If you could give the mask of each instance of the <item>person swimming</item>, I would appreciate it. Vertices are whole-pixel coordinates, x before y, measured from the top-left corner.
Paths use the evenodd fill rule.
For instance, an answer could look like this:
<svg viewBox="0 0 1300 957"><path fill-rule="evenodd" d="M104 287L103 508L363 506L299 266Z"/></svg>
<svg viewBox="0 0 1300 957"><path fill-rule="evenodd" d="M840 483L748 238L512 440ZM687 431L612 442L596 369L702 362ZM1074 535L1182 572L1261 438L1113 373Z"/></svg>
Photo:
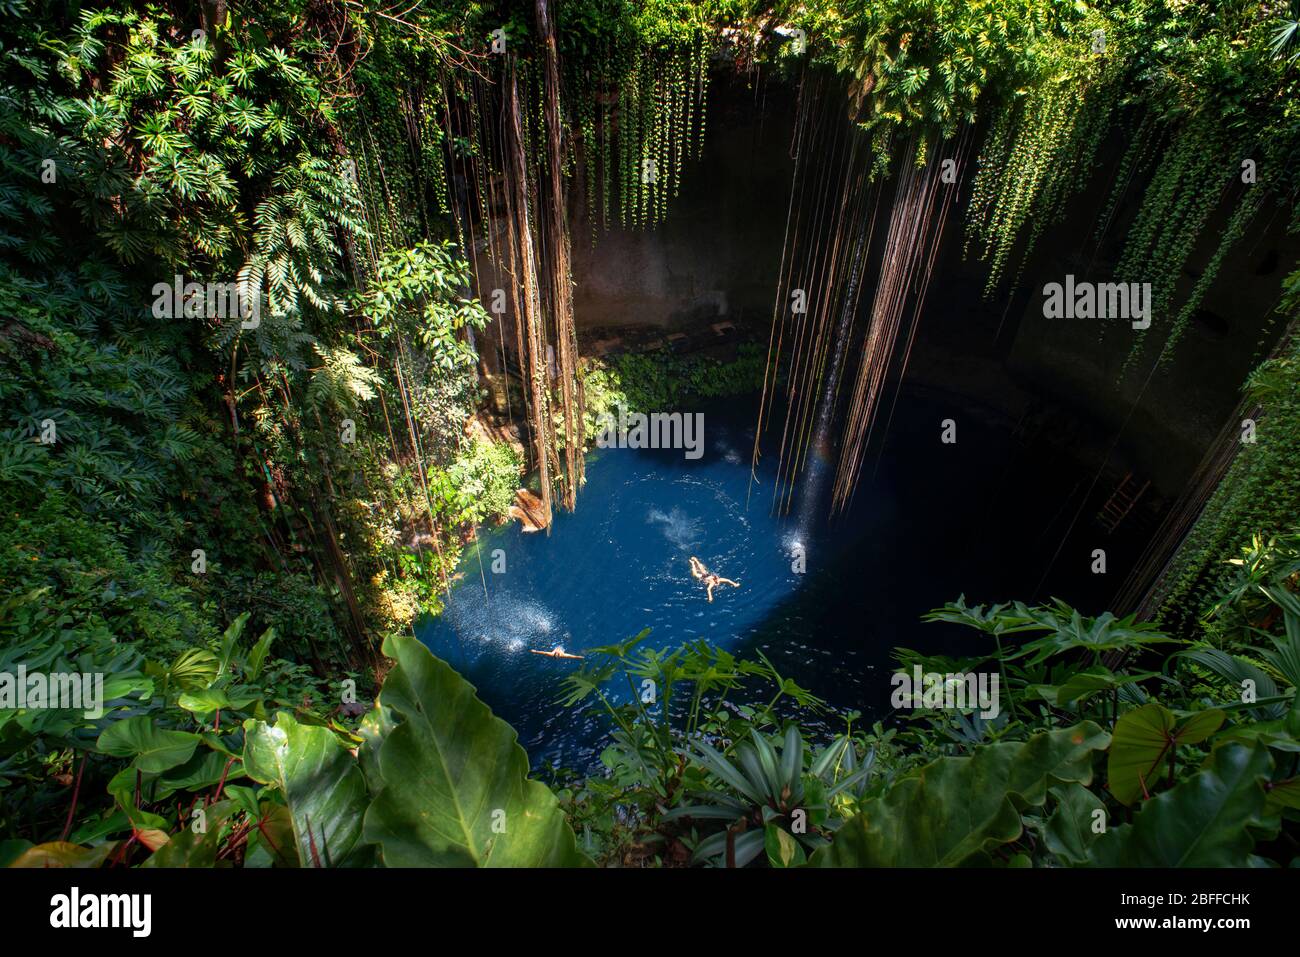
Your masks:
<svg viewBox="0 0 1300 957"><path fill-rule="evenodd" d="M550 651L546 651L530 649L531 653L539 655L557 658L572 659L582 659L583 656L566 653L563 646L557 646Z"/></svg>
<svg viewBox="0 0 1300 957"><path fill-rule="evenodd" d="M712 602L714 589L724 584L739 588L740 582L723 577L709 571L697 557L690 555L690 563L692 576L706 584L707 588L707 601Z"/></svg>

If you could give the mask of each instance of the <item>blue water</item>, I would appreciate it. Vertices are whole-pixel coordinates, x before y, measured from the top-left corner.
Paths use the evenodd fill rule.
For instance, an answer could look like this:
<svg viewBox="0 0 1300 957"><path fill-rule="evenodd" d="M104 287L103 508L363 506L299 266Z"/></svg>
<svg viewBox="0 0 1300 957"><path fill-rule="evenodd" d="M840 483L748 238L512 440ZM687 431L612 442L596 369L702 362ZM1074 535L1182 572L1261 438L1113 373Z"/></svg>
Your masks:
<svg viewBox="0 0 1300 957"><path fill-rule="evenodd" d="M851 513L827 524L824 495L797 503L786 518L770 514L776 457L768 455L751 490L749 455L754 435L756 403L748 399L705 410L705 455L693 462L680 451L607 449L591 453L576 513L557 512L551 533L524 533L517 523L480 531L477 547L467 548L444 615L420 623L419 638L475 685L484 701L515 727L534 767L590 768L607 741L607 722L596 708L565 709L558 705L563 677L580 663L530 654L560 645L574 654L652 629L648 644L667 649L701 637L741 654L762 648L778 667L836 707L887 714L891 650L897 646L972 653L979 635L919 621L920 614L965 592L970 600L1030 599L1058 546L1061 551L1039 597L1055 594L1077 603L1104 602L1110 591L1088 573L1090 537L1078 534L1060 544L1074 510L1065 497L1078 482L1078 467L1016 444L1006 421L964 408L958 444L941 445L939 422L955 409L949 396L908 395L901 403L880 463L870 458ZM692 554L741 588L721 587L710 604L687 563ZM806 574L792 570L792 546L805 546Z"/></svg>

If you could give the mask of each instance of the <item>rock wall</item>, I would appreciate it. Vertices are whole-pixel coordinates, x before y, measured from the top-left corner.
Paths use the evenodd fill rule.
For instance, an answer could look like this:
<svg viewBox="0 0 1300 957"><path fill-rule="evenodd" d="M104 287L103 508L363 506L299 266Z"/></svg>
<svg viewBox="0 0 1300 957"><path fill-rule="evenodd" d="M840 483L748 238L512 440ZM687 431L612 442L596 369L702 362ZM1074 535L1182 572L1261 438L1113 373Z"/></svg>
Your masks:
<svg viewBox="0 0 1300 957"><path fill-rule="evenodd" d="M1139 367L1123 371L1133 340L1121 323L1102 335L1098 320L1043 318L1042 284L1063 280L1066 274L1106 282L1137 200L1120 209L1110 242L1095 251L1089 239L1111 166L1103 156L1098 180L1076 197L1062 226L1044 230L1017 283L985 299L985 264L963 257L965 196L955 204L904 381L954 394L954 405L977 403L1018 422L1047 406L1072 421L1061 441L1074 446L1082 463L1102 462L1143 475L1169 497L1178 493L1211 440L1235 408L1241 383L1280 331L1272 314L1284 275L1300 257L1300 246L1280 222L1262 221L1225 263L1198 319L1180 344L1172 362L1152 370L1148 356ZM680 195L672 201L666 222L653 231L612 228L593 239L582 190L574 189L572 233L577 326L590 340L638 330L696 330L725 316L743 335L767 340L782 255L793 168L790 151L795 112L794 92L777 81L718 75L713 90L703 159L685 164ZM1197 269L1208 258L1227 212L1222 211L1197 252ZM842 102L827 102L824 122L847 122ZM870 309L870 285L862 295L863 310Z"/></svg>
<svg viewBox="0 0 1300 957"><path fill-rule="evenodd" d="M743 77L725 77L715 82L703 157L684 162L680 194L671 201L666 221L653 231L614 227L599 233L593 247L590 218L582 200L575 203L572 231L576 313L579 327L652 326L667 330L725 318L735 322L770 323L793 171L789 140L794 118L794 102L790 89L761 82L749 89Z"/></svg>

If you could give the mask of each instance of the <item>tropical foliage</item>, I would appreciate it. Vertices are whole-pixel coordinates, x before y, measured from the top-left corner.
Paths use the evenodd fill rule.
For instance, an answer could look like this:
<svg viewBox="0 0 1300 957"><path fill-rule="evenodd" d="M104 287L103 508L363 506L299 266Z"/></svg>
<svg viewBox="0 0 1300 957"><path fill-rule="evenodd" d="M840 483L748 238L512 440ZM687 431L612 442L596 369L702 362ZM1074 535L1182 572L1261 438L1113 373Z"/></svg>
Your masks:
<svg viewBox="0 0 1300 957"><path fill-rule="evenodd" d="M874 179L987 129L969 178L968 247L988 262L990 292L1019 274L1041 233L1106 171L1095 243L1122 231L1111 273L1155 287L1155 321L1132 361L1168 360L1230 250L1274 207L1294 231L1300 42L1294 4L904 0L777 3L581 0L559 10L560 93L550 89L532 3L418 3L400 12L368 2L94 3L0 0L0 669L103 676L101 708L0 707L0 862L23 866L720 865L1287 865L1295 863L1300 792L1300 550L1293 515L1300 493L1300 364L1287 337L1246 385L1259 440L1243 444L1162 580L1155 621L1087 615L1064 604L949 605L929 615L938 627L974 630L960 659L898 650L899 670L997 675L1003 709L915 707L869 725L857 711L840 715L761 656L752 661L702 643L656 652L640 637L593 651L569 681L564 705L598 712L611 727L601 773L530 780L525 752L463 679L405 633L418 614L436 611L471 527L506 515L525 469L545 468L555 447L521 451L486 428L479 336L507 328L479 303L480 260L507 261L490 209L514 208L508 226L541 218L538 185L550 178L599 232L661 224L705 143L714 73L830 76L874 147ZM590 441L605 410L663 408L754 388L761 350L744 347L735 361L633 355L581 364L580 421ZM509 76L520 137L511 156L491 115ZM1300 272L1278 289L1285 323L1300 309ZM498 185L516 157L524 202L513 207ZM550 154L545 112L554 106L569 131ZM572 280L559 268L536 299L552 305ZM543 375L527 385L554 412Z"/></svg>
<svg viewBox="0 0 1300 957"><path fill-rule="evenodd" d="M1247 866L1292 863L1297 855L1295 754L1300 746L1300 608L1293 586L1259 592L1244 587L1222 595L1219 611L1268 610L1278 622L1263 647L1245 626L1233 652L1173 639L1151 627L1106 614L1091 620L1065 605L968 605L961 599L929 614L929 620L976 630L972 654L956 659L898 650L899 674L1001 674L1000 714L986 720L978 706L928 706L897 712L893 727L859 725L860 714L828 715L824 703L777 672L765 658L748 662L702 644L665 654L640 647L647 634L594 652L598 659L569 679L571 707L594 695L612 721L612 743L601 757L609 774L560 791L589 851L603 862L781 866Z"/></svg>

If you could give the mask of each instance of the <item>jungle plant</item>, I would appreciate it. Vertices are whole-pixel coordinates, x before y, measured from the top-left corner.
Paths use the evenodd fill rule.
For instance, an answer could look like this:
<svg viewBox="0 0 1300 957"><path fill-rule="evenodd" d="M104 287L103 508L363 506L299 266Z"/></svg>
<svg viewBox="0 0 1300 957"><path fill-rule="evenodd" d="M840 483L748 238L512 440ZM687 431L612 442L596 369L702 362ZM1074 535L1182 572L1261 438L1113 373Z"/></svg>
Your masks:
<svg viewBox="0 0 1300 957"><path fill-rule="evenodd" d="M875 140L883 162L888 163L888 148L895 135L917 132L925 140L935 135L950 139L961 124L975 122L979 105L992 88L1014 89L1034 74L1041 45L1055 32L1079 17L1077 10L1035 0L1012 3L944 3L933 0L893 0L889 2L851 2L834 6L789 4L793 17L821 40L813 51L851 79L853 95L861 102L862 125L877 134Z"/></svg>
<svg viewBox="0 0 1300 957"><path fill-rule="evenodd" d="M461 521L476 525L486 520L498 521L505 518L513 502L518 484L522 463L517 451L508 444L491 442L475 437L466 443L460 454L447 471L447 479L467 503L468 507L461 515Z"/></svg>
<svg viewBox="0 0 1300 957"><path fill-rule="evenodd" d="M1205 611L1206 625L1213 623L1217 633L1230 640L1237 629L1269 632L1276 623L1279 613L1289 609L1296 611L1295 594L1300 591L1300 537L1293 534L1274 535L1266 541L1259 535L1253 536L1250 543L1242 548L1240 557L1228 559L1227 564L1233 567L1220 595Z"/></svg>
<svg viewBox="0 0 1300 957"><path fill-rule="evenodd" d="M1019 708L990 744L971 738L970 760L990 761L995 750L1011 758L1017 741L1040 742L1073 721L1113 729L1095 748L1106 755L1105 791L1096 789L1087 775L1071 782L1054 773L1034 796L1008 790L1005 796L1017 810L1015 822L1004 805L1007 849L986 842L990 832L981 832L979 847L959 833L924 838L933 848L953 839L953 853L1014 863L1195 865L1244 866L1256 860L1252 853L1289 822L1295 793L1292 753L1300 708L1291 689L1300 673L1300 621L1291 591L1264 588L1263 597L1274 603L1282 633L1268 635L1272 647L1260 647L1258 628L1236 638L1246 654L1234 657L1216 648L1178 644L1159 670L1131 671L1131 665L1156 665L1169 637L1106 614L1090 620L1060 602L1036 608L1019 604L970 607L962 600L930 614L929 619L967 624L989 634L1042 630L1048 633L994 653L1016 688L1045 705ZM916 807L917 800L947 801L931 783L951 774L975 773L975 765L944 763L968 759L941 756L921 770L906 773L881 798L846 844L839 835L821 862L903 862L902 833L890 819L890 805ZM922 754L942 754L947 720L924 714L905 732ZM1219 608L1229 608L1258 596L1255 571L1244 570L1240 583L1220 596ZM1135 803L1143 806L1130 825L1108 829L1103 837L1087 823ZM900 651L901 663L925 662L927 667L978 667L988 657L949 662ZM945 820L945 811L938 808L919 819Z"/></svg>
<svg viewBox="0 0 1300 957"><path fill-rule="evenodd" d="M1120 695L1141 695L1136 683L1152 677L1151 673L1119 674L1113 665L1154 646L1175 641L1147 623L1137 623L1132 616L1120 619L1108 612L1090 619L1058 599L1050 605L1028 606L1021 602L968 606L963 595L958 601L927 613L922 620L970 626L995 639L995 647L989 654L955 662L941 658L930 658L903 651L898 656L905 670L919 665L926 671L941 673L973 672L989 661L998 665L1007 714L1030 721L1029 713L1021 713L1027 698L1039 698L1058 708L1081 708L1093 696L1102 695L1111 702L1111 722L1117 717ZM956 721L961 737L978 742L989 730L974 718ZM1014 635L1037 635L1012 646L1004 646L1003 637ZM952 716L939 715L940 726L947 727L953 723ZM1103 720L1101 711L1093 714L1098 721ZM926 711L920 717L932 718Z"/></svg>
<svg viewBox="0 0 1300 957"><path fill-rule="evenodd" d="M751 727L749 738L736 742L729 757L701 739L689 740L683 754L705 772L712 789L688 792L688 801L664 813L663 821L687 819L697 826L708 821L719 821L726 829L701 838L695 845L692 862L711 862L729 867L744 867L763 852L772 867L790 867L805 863L808 854L828 844L831 833L843 821L832 812L839 794L862 798L876 764L874 748L859 762L856 742L851 734L842 735L809 759L798 725L791 723L770 742L766 734Z"/></svg>
<svg viewBox="0 0 1300 957"><path fill-rule="evenodd" d="M1284 16L1275 23L1276 31L1273 37L1271 50L1275 57L1284 58L1288 64L1294 63L1300 56L1300 10L1296 9L1296 4L1292 3Z"/></svg>
<svg viewBox="0 0 1300 957"><path fill-rule="evenodd" d="M251 866L578 866L589 863L575 848L573 835L546 786L526 779L527 763L511 729L475 698L472 688L413 638L392 638L384 649L396 659L380 696L355 733L320 713L279 711L272 724L254 682L264 673L268 635L244 652L236 650L245 618L230 627L215 660L185 671L187 689L173 699L154 703L152 713L114 717L93 747L98 758L130 761L107 784L117 808L92 818L60 843L5 842L9 866L125 864L143 853L144 866L214 866L218 861ZM453 770L488 754L495 771L489 775L462 775Z"/></svg>
<svg viewBox="0 0 1300 957"><path fill-rule="evenodd" d="M821 700L778 671L761 652L757 661L738 659L725 650L699 640L671 652L645 646L649 629L623 642L586 651L583 666L566 678L563 706L573 707L591 698L611 722L610 743L600 756L612 787L596 795L604 807L624 806L633 813L628 828L642 845L668 843L669 854L679 838L674 828L661 833L662 810L677 803L685 791L704 787L706 768L691 759L690 744L713 741L726 756L752 733L783 726L782 710L794 709L798 713L815 713L825 706Z"/></svg>
<svg viewBox="0 0 1300 957"><path fill-rule="evenodd" d="M480 302L465 295L469 266L462 260L456 259L450 242L438 244L421 243L409 249L385 253L378 261L373 281L358 301L358 310L373 326L382 340L397 335L420 344L431 359L435 370L443 374L451 374L473 363L475 355L461 334L465 330L483 329L489 318Z"/></svg>
<svg viewBox="0 0 1300 957"><path fill-rule="evenodd" d="M1087 722L1071 728L1041 732L1024 741L995 744L977 749L970 757L941 757L900 780L881 796L870 802L836 833L835 840L811 858L812 866L954 866L964 864L1029 863L1029 856L1018 843L1024 838L1024 813L1046 806L1054 788L1086 786L1092 782L1093 753L1106 747L1109 737L1094 724Z"/></svg>
<svg viewBox="0 0 1300 957"><path fill-rule="evenodd" d="M1294 424L1300 420L1300 340L1285 338L1273 357L1264 361L1247 381L1244 405L1251 419L1260 423L1256 443L1237 443L1234 436L1235 453L1225 474L1200 512L1169 568L1153 586L1160 622L1169 632L1190 637L1200 630L1202 617L1213 608L1223 589L1239 586L1243 557L1253 564L1264 557L1249 557L1256 535L1263 543L1275 538L1284 551L1295 530L1292 502L1300 491L1300 468L1296 467L1299 438ZM1292 318L1300 308L1300 273L1288 276L1285 296L1278 312Z"/></svg>

